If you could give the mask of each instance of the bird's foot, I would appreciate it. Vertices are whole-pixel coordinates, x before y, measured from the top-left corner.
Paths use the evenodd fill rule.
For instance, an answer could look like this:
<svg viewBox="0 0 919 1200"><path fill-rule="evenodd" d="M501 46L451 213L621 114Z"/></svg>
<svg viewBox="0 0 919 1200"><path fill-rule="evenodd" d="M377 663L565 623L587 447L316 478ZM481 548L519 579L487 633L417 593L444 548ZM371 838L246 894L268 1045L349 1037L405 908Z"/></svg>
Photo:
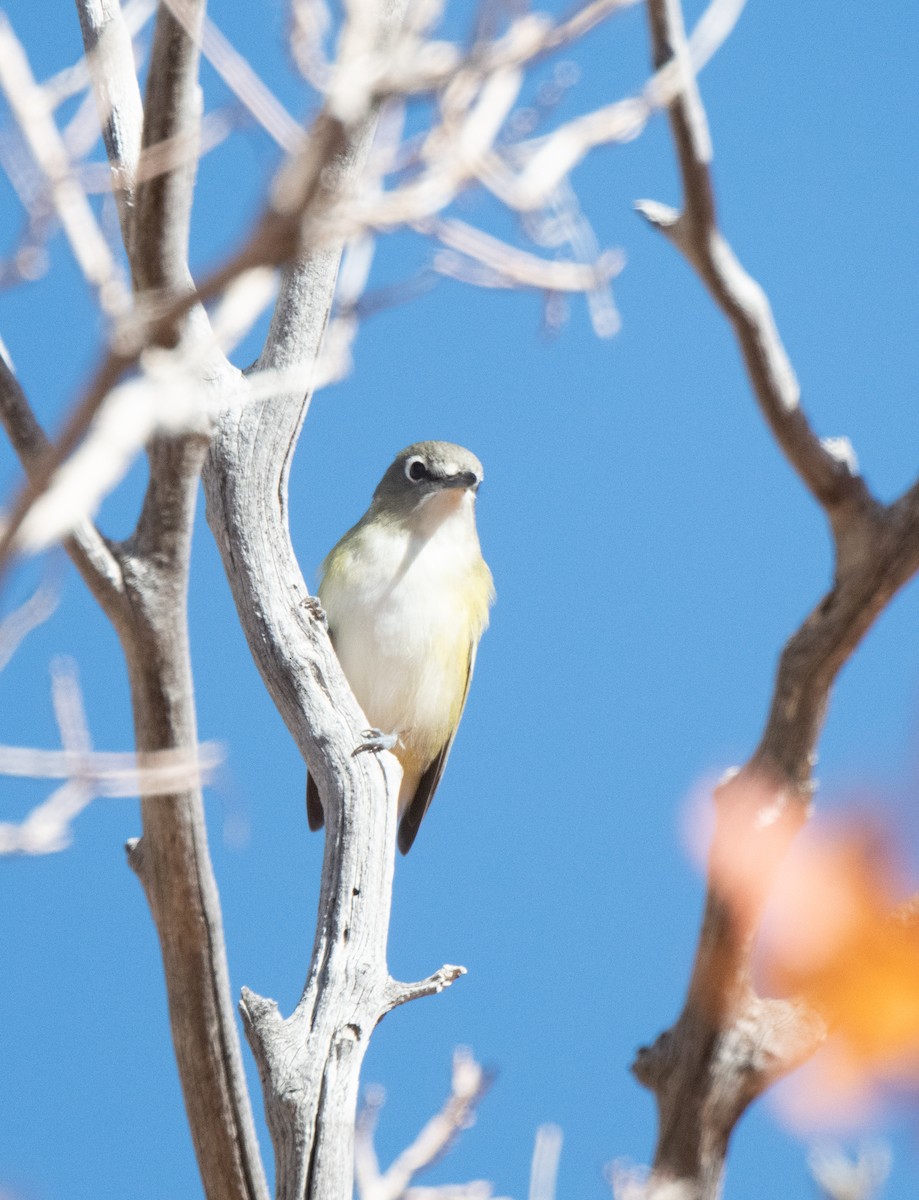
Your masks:
<svg viewBox="0 0 919 1200"><path fill-rule="evenodd" d="M302 602L302 607L309 613L311 617L319 622L327 632L329 627L327 616L318 597L309 595Z"/></svg>
<svg viewBox="0 0 919 1200"><path fill-rule="evenodd" d="M378 753L382 751L393 751L400 741L398 733L385 733L378 729L373 728L362 731L362 740L352 752L352 756L365 752Z"/></svg>

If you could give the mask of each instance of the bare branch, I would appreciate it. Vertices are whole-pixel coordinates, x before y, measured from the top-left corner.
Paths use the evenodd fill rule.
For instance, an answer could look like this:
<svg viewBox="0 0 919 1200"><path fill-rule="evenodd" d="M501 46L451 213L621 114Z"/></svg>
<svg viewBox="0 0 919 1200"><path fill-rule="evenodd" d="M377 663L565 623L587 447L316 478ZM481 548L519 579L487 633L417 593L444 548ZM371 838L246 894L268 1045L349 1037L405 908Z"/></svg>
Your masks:
<svg viewBox="0 0 919 1200"><path fill-rule="evenodd" d="M446 964L435 973L423 980L413 983L402 983L391 979L385 1002L386 1011L414 999L438 994L466 973L466 967Z"/></svg>
<svg viewBox="0 0 919 1200"><path fill-rule="evenodd" d="M0 621L0 672L4 669L29 633L46 621L56 609L59 601L59 588L48 582L43 582L27 600Z"/></svg>
<svg viewBox="0 0 919 1200"><path fill-rule="evenodd" d="M56 543L93 514L106 495L120 482L141 450L156 436L206 435L215 416L240 398L241 376L226 363L225 354L245 335L274 297L276 290L274 274L263 268L251 271L228 286L211 319L171 350L151 346L139 360L140 373L111 389L75 451L49 476L44 491L34 496L20 519L15 541L17 549L34 554Z"/></svg>
<svg viewBox="0 0 919 1200"><path fill-rule="evenodd" d="M426 222L417 226L419 231L431 234L441 243L487 267L504 282L501 286L534 288L552 291L575 292L590 292L604 287L622 269L622 257L612 252L603 253L593 264L559 260L549 261L516 248L457 219L451 218Z"/></svg>
<svg viewBox="0 0 919 1200"><path fill-rule="evenodd" d="M55 108L67 99L84 92L92 86L92 69L86 55L84 45L84 53L71 65L62 69L45 81L43 85L47 92L50 105ZM124 4L119 6L123 29L131 42L138 35L154 13L157 0L125 0ZM101 30L112 16L109 10L110 0L76 0L78 7L88 5L91 11L88 16L91 29ZM100 125L97 121L97 141Z"/></svg>
<svg viewBox="0 0 919 1200"><path fill-rule="evenodd" d="M227 85L259 123L287 153L295 152L304 137L301 125L291 116L242 55L233 47L214 23L206 17L203 30L202 43L203 53ZM178 5L173 3L173 11L178 14Z"/></svg>
<svg viewBox="0 0 919 1200"><path fill-rule="evenodd" d="M192 755L169 751L145 755L100 753L92 749L75 663L60 658L52 664L52 698L63 747L62 751L45 751L0 745L0 775L67 780L51 796L32 810L20 823L0 822L0 855L54 853L66 848L72 841L72 822L98 796L159 796L183 787L200 787L224 759L220 747L204 744Z"/></svg>
<svg viewBox="0 0 919 1200"><path fill-rule="evenodd" d="M331 14L325 0L292 0L291 13L290 46L293 58L305 79L318 91L324 91L327 86L330 74L330 68L324 51L323 42L332 24Z"/></svg>
<svg viewBox="0 0 919 1200"><path fill-rule="evenodd" d="M709 1200L719 1195L728 1140L743 1111L766 1087L810 1054L825 1034L823 1019L796 1003L756 997L750 982L750 949L776 869L809 812L815 752L835 676L894 593L919 570L919 483L890 507L877 504L857 473L848 443L820 443L800 409L794 374L779 339L764 292L743 271L718 230L708 164L711 154L706 122L685 40L680 0L649 0L649 16L658 75L671 65L680 70L681 90L670 105L670 121L684 185L684 213L645 203L639 209L681 249L731 321L759 404L780 446L831 520L837 565L832 588L785 647L781 657L768 718L759 746L743 769L730 775L717 790L717 824L709 863L709 886L698 948L683 1012L674 1026L638 1055L632 1070L657 1095L660 1127L649 1194L672 1187L689 1200ZM723 888L723 865L737 861L741 851L752 881L742 909L731 903Z"/></svg>
<svg viewBox="0 0 919 1200"><path fill-rule="evenodd" d="M399 768L392 756L352 756L365 722L341 671L324 626L308 596L290 542L286 514L288 466L308 401L302 390L284 391L223 415L204 475L210 524L221 552L243 628L266 684L319 785L325 804L326 843L316 936L307 984L293 1015L283 1021L274 1003L245 990L241 1010L263 1084L267 1119L275 1148L279 1200L352 1200L353 1134L359 1071L371 1032L393 998L386 956L394 851ZM299 215L319 210L359 179L377 116L362 117L351 132L328 113L320 115L304 154L282 174L275 192L275 215L265 228L270 253L288 253L302 235ZM332 303L341 250L335 245L296 261L284 271L279 299L258 370L314 370ZM403 3L390 7L377 35L384 40L403 17ZM362 963L359 973L348 968L356 960Z"/></svg>
<svg viewBox="0 0 919 1200"><path fill-rule="evenodd" d="M141 98L135 70L132 40L119 0L76 0L88 67L105 144L110 164L112 189L117 203L123 239L129 245L136 174L140 154L143 114Z"/></svg>
<svg viewBox="0 0 919 1200"><path fill-rule="evenodd" d="M190 755L178 750L164 750L142 754L131 752L76 751L69 749L54 751L0 745L0 775L25 778L70 779L78 776L91 784L95 794L105 798L152 797L173 792L185 785L198 786L208 782L226 757L223 748L217 743L204 742Z"/></svg>
<svg viewBox="0 0 919 1200"><path fill-rule="evenodd" d="M167 3L159 6L145 97L142 153L172 138L197 136L201 119L201 95L197 80L201 30L204 18L205 0L176 0L183 8L183 22L178 21ZM197 158L193 155L182 165L144 180L137 186L135 220L128 251L137 290L163 291L175 296L192 288L187 262L188 235Z"/></svg>
<svg viewBox="0 0 919 1200"><path fill-rule="evenodd" d="M255 1132L231 1000L220 904L209 854L201 788L184 786L162 796L142 799L143 837L129 849L129 862L142 881L160 941L174 1044L190 1127L205 1191L210 1200L266 1200L268 1193ZM117 625L128 667L133 703L136 745L142 754L170 750L189 753L198 745L187 624L187 590L194 511L200 467L207 446L202 438L185 436L174 439L156 439L149 448L150 480L137 532L123 547L122 563L130 605L127 619Z"/></svg>
<svg viewBox="0 0 919 1200"><path fill-rule="evenodd" d="M557 1125L541 1125L537 1130L532 1160L528 1200L555 1200L557 1176L563 1141L562 1130Z"/></svg>
<svg viewBox="0 0 919 1200"><path fill-rule="evenodd" d="M30 444L27 482L18 495L0 532L0 575L5 568L16 541L21 526L36 501L47 489L56 471L80 442L102 403L128 364L124 356L109 354L96 385L69 414L62 431L55 442L44 441L41 450L34 449L39 444L35 438L30 438ZM30 411L24 420L22 406L17 399L17 390L11 387L10 381L16 382L8 365L0 355L2 376L0 396L4 406L3 419L15 447L17 438L28 436L28 429L38 430Z"/></svg>
<svg viewBox="0 0 919 1200"><path fill-rule="evenodd" d="M683 65L680 93L670 106L669 115L684 186L684 207L682 213L651 202L639 202L637 210L683 252L733 326L758 403L779 444L809 490L832 516L850 503L864 505L868 500L866 487L847 456L838 454L816 436L800 406L798 383L777 330L766 294L743 268L717 226L713 188L709 166L711 152L704 112L691 66L688 61L680 0L651 0L649 11L656 66L672 62Z"/></svg>
<svg viewBox="0 0 919 1200"><path fill-rule="evenodd" d="M480 1182L462 1185L448 1185L444 1188L420 1189L411 1187L414 1177L443 1157L460 1133L474 1124L476 1111L491 1083L491 1078L466 1048L459 1047L454 1054L450 1093L439 1112L427 1123L414 1140L397 1158L384 1174L380 1174L373 1141L378 1114L383 1102L382 1090L376 1089L370 1092L358 1120L355 1152L359 1200L400 1200L407 1196L418 1197L425 1192L441 1200L458 1195L480 1197L491 1197L491 1186ZM530 1200L554 1200L552 1191L535 1196L531 1193Z"/></svg>
<svg viewBox="0 0 919 1200"><path fill-rule="evenodd" d="M71 826L74 820L92 801L92 791L88 784L80 780L69 780L58 788L42 803L34 808L21 823L0 822L0 856L22 855L33 856L59 852L69 847L72 840Z"/></svg>

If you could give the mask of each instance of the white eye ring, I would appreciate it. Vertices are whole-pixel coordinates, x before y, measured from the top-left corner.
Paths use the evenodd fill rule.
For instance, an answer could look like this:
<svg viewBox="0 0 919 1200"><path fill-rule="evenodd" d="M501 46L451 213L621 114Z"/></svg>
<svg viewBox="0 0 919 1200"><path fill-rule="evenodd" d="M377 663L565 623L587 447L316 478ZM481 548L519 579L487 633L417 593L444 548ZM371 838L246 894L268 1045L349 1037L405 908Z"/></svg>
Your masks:
<svg viewBox="0 0 919 1200"><path fill-rule="evenodd" d="M413 483L418 483L427 478L428 472L421 457L414 456L406 461L405 468L406 477Z"/></svg>

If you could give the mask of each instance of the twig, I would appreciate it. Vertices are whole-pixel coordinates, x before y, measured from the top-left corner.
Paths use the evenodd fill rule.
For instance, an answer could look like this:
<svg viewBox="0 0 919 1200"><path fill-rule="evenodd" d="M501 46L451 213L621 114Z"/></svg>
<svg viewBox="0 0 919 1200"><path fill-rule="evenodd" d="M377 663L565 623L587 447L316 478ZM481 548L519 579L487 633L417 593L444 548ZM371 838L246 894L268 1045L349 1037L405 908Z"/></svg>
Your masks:
<svg viewBox="0 0 919 1200"><path fill-rule="evenodd" d="M46 581L42 583L27 600L0 621L0 672L4 669L29 633L46 621L56 609L60 598L60 588Z"/></svg>
<svg viewBox="0 0 919 1200"><path fill-rule="evenodd" d="M397 1200L422 1190L411 1188L415 1176L429 1167L447 1151L457 1137L474 1122L476 1110L491 1083L491 1077L474 1058L468 1049L460 1047L454 1053L450 1093L440 1110L423 1128L409 1146L398 1156L384 1174L379 1171L373 1140L377 1119L383 1100L380 1090L370 1092L358 1120L355 1150L356 1176L360 1200ZM458 1186L449 1185L446 1191L467 1193L471 1187L478 1196L483 1186L482 1182ZM530 1200L553 1200L551 1193L530 1196ZM443 1189L430 1189L435 1195L443 1197ZM490 1197L491 1187L485 1184L486 1195Z"/></svg>
<svg viewBox="0 0 919 1200"><path fill-rule="evenodd" d="M130 243L131 222L137 167L140 155L143 114L141 97L136 76L131 32L120 4L111 0L76 0L85 50L84 62L89 73L110 166L112 190L117 203L124 244Z"/></svg>
<svg viewBox="0 0 919 1200"><path fill-rule="evenodd" d="M768 299L760 286L749 276L718 229L709 163L711 152L704 111L692 71L681 48L685 43L682 14L678 0L652 0L649 10L656 64L672 61L684 65L680 94L670 108L670 122L679 159L684 191L683 212L650 201L639 202L636 209L683 252L732 324L759 406L784 452L816 499L832 511L849 501L864 503L868 494L848 455L836 452L815 436L800 406L797 380L775 325Z"/></svg>
<svg viewBox="0 0 919 1200"><path fill-rule="evenodd" d="M76 751L71 748L57 751L6 745L0 745L0 775L19 778L70 779L78 776L90 782L96 795L107 798L150 797L174 792L184 786L198 786L209 781L226 756L219 743L204 742L191 754L178 750L165 750L143 754L131 752Z"/></svg>
<svg viewBox="0 0 919 1200"><path fill-rule="evenodd" d="M622 269L622 257L608 251L592 263L547 260L514 247L455 218L426 222L417 226L419 231L432 235L444 245L489 268L504 281L503 286L534 288L551 291L590 292L602 287Z"/></svg>
<svg viewBox="0 0 919 1200"><path fill-rule="evenodd" d="M563 1141L562 1129L555 1125L547 1124L539 1127L537 1131L532 1159L528 1200L555 1200L557 1176Z"/></svg>
<svg viewBox="0 0 919 1200"><path fill-rule="evenodd" d="M876 1200L889 1174L891 1163L890 1149L883 1145L870 1146L861 1150L854 1162L837 1147L829 1145L817 1145L808 1154L808 1165L815 1181L821 1189L826 1200Z"/></svg>
<svg viewBox="0 0 919 1200"><path fill-rule="evenodd" d="M5 346L0 341L0 419L14 449L24 466L29 480L49 451L49 444L34 415L27 398L13 371ZM84 520L76 526L66 544L68 553L92 592L107 611L112 611L119 602L123 583L120 564L109 546L88 520Z"/></svg>
<svg viewBox="0 0 919 1200"><path fill-rule="evenodd" d="M54 853L71 845L73 820L97 796L155 796L174 792L181 787L200 787L224 760L220 746L202 744L193 755L169 751L145 755L100 753L93 750L75 666L70 659L57 659L52 665L52 698L63 750L47 751L0 745L0 775L35 778L62 779L67 781L18 823L0 822L0 855L23 854L32 855Z"/></svg>
<svg viewBox="0 0 919 1200"><path fill-rule="evenodd" d="M276 287L273 273L264 268L252 270L229 284L209 323L172 350L151 347L141 356L139 374L112 389L77 448L49 479L43 492L35 496L19 523L15 545L25 553L37 553L56 543L94 514L101 501L119 483L138 454L154 437L205 436L213 419L241 394L241 375L226 365L225 355L240 341L275 296Z"/></svg>
<svg viewBox="0 0 919 1200"><path fill-rule="evenodd" d="M190 38L197 39L202 52L229 88L258 122L286 153L294 153L304 137L302 127L287 111L243 56L232 45L210 18L205 17L201 29L197 31L194 10L187 0L166 0L170 10Z"/></svg>

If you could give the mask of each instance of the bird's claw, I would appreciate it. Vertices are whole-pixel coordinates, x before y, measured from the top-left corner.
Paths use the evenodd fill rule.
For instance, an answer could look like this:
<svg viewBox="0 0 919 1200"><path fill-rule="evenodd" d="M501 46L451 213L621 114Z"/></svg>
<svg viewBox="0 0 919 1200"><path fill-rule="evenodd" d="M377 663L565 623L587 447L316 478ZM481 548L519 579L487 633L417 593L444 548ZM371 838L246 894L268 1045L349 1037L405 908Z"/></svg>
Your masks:
<svg viewBox="0 0 919 1200"><path fill-rule="evenodd" d="M302 607L309 613L311 617L319 622L327 632L329 627L326 613L318 597L310 595L304 598L302 602Z"/></svg>
<svg viewBox="0 0 919 1200"><path fill-rule="evenodd" d="M378 729L373 728L362 731L362 740L352 752L352 756L365 752L378 753L382 751L392 751L399 743L399 737L397 733L385 733Z"/></svg>

